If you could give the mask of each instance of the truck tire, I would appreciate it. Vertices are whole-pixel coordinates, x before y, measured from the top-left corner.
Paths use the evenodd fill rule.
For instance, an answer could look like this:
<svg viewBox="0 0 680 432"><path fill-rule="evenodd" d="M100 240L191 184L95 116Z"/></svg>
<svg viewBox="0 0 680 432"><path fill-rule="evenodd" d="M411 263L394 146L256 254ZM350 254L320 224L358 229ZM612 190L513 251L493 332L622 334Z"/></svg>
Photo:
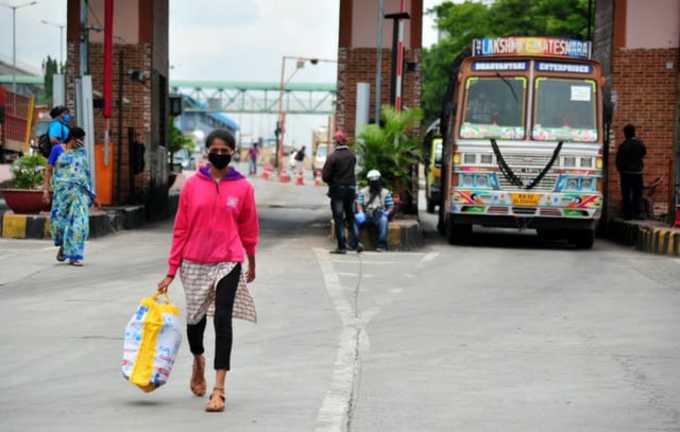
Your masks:
<svg viewBox="0 0 680 432"><path fill-rule="evenodd" d="M447 220L446 232L446 236L449 244L453 245L457 245L462 244L467 240L472 232L472 225L455 224L450 217Z"/></svg>
<svg viewBox="0 0 680 432"><path fill-rule="evenodd" d="M537 229L537 234L541 240L550 241L555 241L560 240L566 237L562 230L552 229L544 229L540 228L542 229Z"/></svg>
<svg viewBox="0 0 680 432"><path fill-rule="evenodd" d="M591 249L593 246L595 238L595 231L592 229L586 229L582 230L578 230L571 233L569 238L570 242L574 244L577 249Z"/></svg>

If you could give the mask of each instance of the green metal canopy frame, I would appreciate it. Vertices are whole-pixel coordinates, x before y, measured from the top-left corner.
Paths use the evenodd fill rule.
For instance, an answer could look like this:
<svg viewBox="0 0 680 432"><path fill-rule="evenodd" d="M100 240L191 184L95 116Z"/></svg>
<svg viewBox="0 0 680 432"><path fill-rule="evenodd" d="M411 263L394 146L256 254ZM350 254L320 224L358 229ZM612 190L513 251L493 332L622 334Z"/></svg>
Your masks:
<svg viewBox="0 0 680 432"><path fill-rule="evenodd" d="M189 96L208 108L202 108L197 106L187 107L188 111L205 112L252 113L277 114L280 90L279 83L271 82L261 82L206 80L172 80L169 85L172 92ZM284 111L288 114L329 114L334 112L337 91L335 83L288 83L284 91ZM43 76L16 76L17 84L41 86L45 83ZM9 75L0 75L0 84L10 84L13 78Z"/></svg>

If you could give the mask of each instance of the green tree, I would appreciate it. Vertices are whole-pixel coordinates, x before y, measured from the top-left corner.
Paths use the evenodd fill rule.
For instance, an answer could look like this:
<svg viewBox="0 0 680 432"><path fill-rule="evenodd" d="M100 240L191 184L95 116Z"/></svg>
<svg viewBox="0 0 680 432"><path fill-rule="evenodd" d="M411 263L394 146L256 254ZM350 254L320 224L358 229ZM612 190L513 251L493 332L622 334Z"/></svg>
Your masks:
<svg viewBox="0 0 680 432"><path fill-rule="evenodd" d="M58 74L58 70L59 68L57 60L52 58L48 56L43 63L44 75L44 91L39 103L45 103L51 106L52 102L53 86L53 75Z"/></svg>
<svg viewBox="0 0 680 432"><path fill-rule="evenodd" d="M446 2L427 12L435 15L437 28L445 35L439 42L423 52L423 106L427 120L433 120L439 117L443 97L449 81L452 62L463 50L471 45L473 39L487 37L530 36L553 36L585 38L587 34L588 16L588 0L497 0L491 6L469 1L459 4Z"/></svg>
<svg viewBox="0 0 680 432"><path fill-rule="evenodd" d="M170 163L174 165L174 154L181 150L184 149L190 154L194 152L195 148L195 142L189 137L184 135L180 129L175 126L174 118L170 117L168 124L169 124L169 130L168 137L169 141L167 149L170 156Z"/></svg>

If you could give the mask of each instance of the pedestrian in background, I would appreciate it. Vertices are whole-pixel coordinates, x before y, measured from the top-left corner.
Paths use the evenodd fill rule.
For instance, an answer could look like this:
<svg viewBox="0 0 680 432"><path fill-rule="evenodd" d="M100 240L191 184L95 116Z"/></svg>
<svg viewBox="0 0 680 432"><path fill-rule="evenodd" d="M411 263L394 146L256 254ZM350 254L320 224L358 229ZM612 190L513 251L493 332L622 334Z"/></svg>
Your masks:
<svg viewBox="0 0 680 432"><path fill-rule="evenodd" d="M334 152L329 155L324 165L322 172L323 181L329 185L329 195L334 222L338 248L331 252L337 254L347 254L347 244L345 236L345 222L349 228L350 242L350 248L355 250L358 246L358 240L355 234L354 223L354 204L356 197L356 179L355 175L356 157L347 144L347 137L343 131L338 130L335 135L336 146Z"/></svg>
<svg viewBox="0 0 680 432"><path fill-rule="evenodd" d="M44 179L44 189L49 189L54 170L55 165L58 158L64 150L63 145L67 140L69 135L72 118L67 108L63 106L56 106L49 112L52 119L48 126L47 139L47 148L41 148L39 149L43 155L47 155L48 159L48 163L46 169Z"/></svg>
<svg viewBox="0 0 680 432"><path fill-rule="evenodd" d="M628 220L640 217L642 200L643 184L643 173L644 165L643 160L646 154L646 148L643 142L636 137L636 129L634 125L629 124L624 127L624 132L625 140L618 148L616 156L616 165L620 175L623 204L624 219Z"/></svg>
<svg viewBox="0 0 680 432"><path fill-rule="evenodd" d="M294 157L296 168L296 173L301 176L304 172L304 162L306 155L306 146L303 145L296 153Z"/></svg>
<svg viewBox="0 0 680 432"><path fill-rule="evenodd" d="M362 215L363 223L358 220L356 222L356 235L359 239L359 234L362 226L371 225L378 229L378 238L376 248L376 252L381 252L387 249L387 241L389 225L389 220L393 215L395 208L392 193L389 189L383 187L381 179L381 173L377 170L371 170L367 174L368 185L359 192L357 200L357 215ZM359 242L359 250L364 248Z"/></svg>
<svg viewBox="0 0 680 432"><path fill-rule="evenodd" d="M258 143L253 143L249 151L249 175L257 175L257 166L259 154L259 147Z"/></svg>
<svg viewBox="0 0 680 432"><path fill-rule="evenodd" d="M96 200L92 185L88 155L84 147L85 131L78 127L73 127L70 131L62 150L55 163L53 186L53 199L51 213L51 225L53 242L58 247L57 260L61 262L68 260L70 265L81 266L84 258L84 246L89 233L89 208L94 204L100 206ZM48 180L44 190L44 199L49 200Z"/></svg>
<svg viewBox="0 0 680 432"><path fill-rule="evenodd" d="M190 389L198 397L206 394L205 366L203 339L208 314L212 316L215 332L215 345L214 368L216 372L215 386L206 408L208 412L224 412L226 375L229 370L233 340L232 317L256 321L255 307L245 283L255 281L256 271L255 251L259 236L259 228L253 187L241 174L229 166L236 148L234 137L227 130L215 130L205 139L210 164L203 167L185 183L182 190L175 222L167 275L158 285L159 293L165 293L179 270L186 297L188 338L190 349L194 357ZM244 273L242 266L247 254L248 260L248 271Z"/></svg>

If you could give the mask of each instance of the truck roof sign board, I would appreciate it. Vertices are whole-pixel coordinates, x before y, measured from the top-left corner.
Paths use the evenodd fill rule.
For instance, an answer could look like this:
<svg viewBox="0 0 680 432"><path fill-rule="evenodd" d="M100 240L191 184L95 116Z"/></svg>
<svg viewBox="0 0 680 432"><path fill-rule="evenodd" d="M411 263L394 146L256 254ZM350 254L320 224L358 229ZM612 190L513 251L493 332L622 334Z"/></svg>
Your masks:
<svg viewBox="0 0 680 432"><path fill-rule="evenodd" d="M532 37L508 37L510 38L480 39L474 39L472 45L472 52L474 56L534 56L559 57L581 59L589 59L591 55L591 43L571 39Z"/></svg>
<svg viewBox="0 0 680 432"><path fill-rule="evenodd" d="M542 72L556 72L577 73L588 74L592 73L592 66L588 64L576 64L553 62L538 62L534 65L536 70Z"/></svg>
<svg viewBox="0 0 680 432"><path fill-rule="evenodd" d="M474 63L472 67L473 71L526 71L528 67L527 62L520 61L508 62L486 61L479 61Z"/></svg>

